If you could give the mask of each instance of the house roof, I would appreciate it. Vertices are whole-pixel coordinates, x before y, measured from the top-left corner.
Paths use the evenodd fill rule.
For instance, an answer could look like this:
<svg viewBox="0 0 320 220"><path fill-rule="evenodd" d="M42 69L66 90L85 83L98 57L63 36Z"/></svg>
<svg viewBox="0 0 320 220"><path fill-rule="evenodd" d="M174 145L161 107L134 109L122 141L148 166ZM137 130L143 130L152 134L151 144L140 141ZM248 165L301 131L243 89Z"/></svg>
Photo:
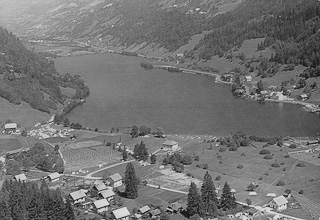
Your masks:
<svg viewBox="0 0 320 220"><path fill-rule="evenodd" d="M125 218L123 217L130 216L130 213L128 209L126 208L128 207L122 207L124 208L117 209L113 211L112 212L116 219Z"/></svg>
<svg viewBox="0 0 320 220"><path fill-rule="evenodd" d="M273 198L273 201L279 206L283 205L288 203L287 199L283 196L278 196L280 197Z"/></svg>
<svg viewBox="0 0 320 220"><path fill-rule="evenodd" d="M102 191L107 189L107 187L103 182L99 182L99 183L94 185L95 187L98 191Z"/></svg>
<svg viewBox="0 0 320 220"><path fill-rule="evenodd" d="M143 214L144 214L144 213L149 211L150 209L151 208L147 205L145 206L144 206L138 210Z"/></svg>
<svg viewBox="0 0 320 220"><path fill-rule="evenodd" d="M150 212L152 215L153 216L160 215L161 213L162 212L158 209L156 209Z"/></svg>
<svg viewBox="0 0 320 220"><path fill-rule="evenodd" d="M27 180L27 179L24 173L17 175L14 177L17 181L23 181Z"/></svg>
<svg viewBox="0 0 320 220"><path fill-rule="evenodd" d="M93 203L96 208L99 209L110 205L108 201L109 200L103 199L99 199L101 200L97 200Z"/></svg>
<svg viewBox="0 0 320 220"><path fill-rule="evenodd" d="M54 179L56 179L60 177L60 174L57 172L53 173L52 173L48 175L49 178L53 180Z"/></svg>
<svg viewBox="0 0 320 220"><path fill-rule="evenodd" d="M257 195L257 193L255 192L250 192L249 194L250 196Z"/></svg>
<svg viewBox="0 0 320 220"><path fill-rule="evenodd" d="M235 189L231 189L230 192L232 193L236 193L236 190Z"/></svg>
<svg viewBox="0 0 320 220"><path fill-rule="evenodd" d="M300 96L300 97L305 98L309 97L308 96L307 94L303 94L301 95Z"/></svg>
<svg viewBox="0 0 320 220"><path fill-rule="evenodd" d="M0 156L0 161L3 163L5 163L6 158L2 156Z"/></svg>
<svg viewBox="0 0 320 220"><path fill-rule="evenodd" d="M70 195L73 200L77 200L82 198L86 196L85 192L81 190L79 190L77 191L71 192Z"/></svg>
<svg viewBox="0 0 320 220"><path fill-rule="evenodd" d="M118 173L116 173L110 176L110 178L115 182L121 180L122 180L122 178L120 174Z"/></svg>
<svg viewBox="0 0 320 220"><path fill-rule="evenodd" d="M269 193L265 196L270 197L276 197L276 194L274 193Z"/></svg>
<svg viewBox="0 0 320 220"><path fill-rule="evenodd" d="M17 128L17 124L15 123L7 123L9 124L5 124L5 129L16 129Z"/></svg>
<svg viewBox="0 0 320 220"><path fill-rule="evenodd" d="M252 80L252 76L245 76L246 79L249 80L247 79Z"/></svg>
<svg viewBox="0 0 320 220"><path fill-rule="evenodd" d="M181 207L182 209L182 205L180 203L176 202L174 203L173 203L169 206L175 211L176 211L180 209Z"/></svg>
<svg viewBox="0 0 320 220"><path fill-rule="evenodd" d="M172 146L178 144L177 142L169 140L166 140L163 144L163 145L167 145Z"/></svg>
<svg viewBox="0 0 320 220"><path fill-rule="evenodd" d="M110 190L104 190L99 193L102 195L102 197L107 198L114 196L115 194L112 190L108 189Z"/></svg>
<svg viewBox="0 0 320 220"><path fill-rule="evenodd" d="M132 217L139 219L143 216L142 215L137 213L135 213Z"/></svg>

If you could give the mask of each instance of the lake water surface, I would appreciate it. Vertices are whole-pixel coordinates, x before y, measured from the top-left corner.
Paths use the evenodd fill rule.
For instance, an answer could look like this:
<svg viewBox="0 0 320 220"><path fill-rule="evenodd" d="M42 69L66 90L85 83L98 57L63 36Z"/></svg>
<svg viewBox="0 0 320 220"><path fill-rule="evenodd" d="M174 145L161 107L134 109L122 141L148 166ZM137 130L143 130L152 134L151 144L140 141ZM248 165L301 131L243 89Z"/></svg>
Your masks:
<svg viewBox="0 0 320 220"><path fill-rule="evenodd" d="M67 116L71 122L78 122L84 126L106 130L110 130L113 127L130 127L134 125L146 125L154 128L161 125L167 133L186 134L202 134L225 135L240 130L248 134L271 136L287 135L296 136L317 136L320 131L320 119L319 115L306 112L299 106L291 104L275 103L259 103L245 100L234 97L230 91L230 86L214 83L214 78L210 77L180 73L171 73L161 70L144 70L140 65L141 58L124 56L113 54L97 54L84 56L58 58L55 62L57 70L61 73L68 73L81 75L90 89L91 93L85 104L76 108Z"/></svg>

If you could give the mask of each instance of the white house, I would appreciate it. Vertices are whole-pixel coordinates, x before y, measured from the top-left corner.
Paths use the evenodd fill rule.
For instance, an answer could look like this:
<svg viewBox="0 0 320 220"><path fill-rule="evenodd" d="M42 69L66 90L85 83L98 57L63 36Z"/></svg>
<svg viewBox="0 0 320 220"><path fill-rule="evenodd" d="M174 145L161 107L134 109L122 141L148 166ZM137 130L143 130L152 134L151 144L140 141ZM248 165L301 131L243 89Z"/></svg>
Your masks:
<svg viewBox="0 0 320 220"><path fill-rule="evenodd" d="M59 180L60 176L61 175L57 172L53 173L52 173L47 176L47 178L50 182L54 182Z"/></svg>
<svg viewBox="0 0 320 220"><path fill-rule="evenodd" d="M150 207L147 205L144 206L138 210L141 214L144 214L150 211Z"/></svg>
<svg viewBox="0 0 320 220"><path fill-rule="evenodd" d="M101 181L102 182L98 182L94 184L94 188L99 192L100 192L107 189L107 186Z"/></svg>
<svg viewBox="0 0 320 220"><path fill-rule="evenodd" d="M282 211L286 209L287 209L287 205L288 203L287 199L283 196L279 196L277 197L272 199L269 204L270 207L277 210L278 211Z"/></svg>
<svg viewBox="0 0 320 220"><path fill-rule="evenodd" d="M114 218L114 219L119 220L129 220L130 216L130 213L128 209L126 208L128 207L122 207L124 208L117 209L113 211L112 210L112 214Z"/></svg>
<svg viewBox="0 0 320 220"><path fill-rule="evenodd" d="M109 202L107 202L109 201L105 199L101 199L99 200L95 200L97 201L93 202L93 208L96 213L100 213L108 211L108 210L110 206Z"/></svg>
<svg viewBox="0 0 320 220"><path fill-rule="evenodd" d="M164 142L163 145L163 149L166 150L174 150L174 151L179 149L178 144L177 142L168 140Z"/></svg>
<svg viewBox="0 0 320 220"><path fill-rule="evenodd" d="M110 189L108 190L101 191L100 193L99 193L102 198L103 196L103 198L108 200L109 202L113 200L115 195L115 193Z"/></svg>
<svg viewBox="0 0 320 220"><path fill-rule="evenodd" d="M109 176L108 180L110 184L110 187L111 185L114 189L115 188L119 187L123 185L122 180L122 178L120 174L118 173L116 173L114 174L110 176Z"/></svg>
<svg viewBox="0 0 320 220"><path fill-rule="evenodd" d="M86 195L84 191L80 190L76 191L75 191L69 194L69 198L70 198L73 204L75 204L80 203L85 201L85 199Z"/></svg>
<svg viewBox="0 0 320 220"><path fill-rule="evenodd" d="M25 182L27 179L24 173L14 176L14 179L17 181Z"/></svg>
<svg viewBox="0 0 320 220"><path fill-rule="evenodd" d="M252 76L245 76L245 81L247 82L251 82L252 80Z"/></svg>
<svg viewBox="0 0 320 220"><path fill-rule="evenodd" d="M4 128L6 133L15 132L17 128L17 123L6 123Z"/></svg>

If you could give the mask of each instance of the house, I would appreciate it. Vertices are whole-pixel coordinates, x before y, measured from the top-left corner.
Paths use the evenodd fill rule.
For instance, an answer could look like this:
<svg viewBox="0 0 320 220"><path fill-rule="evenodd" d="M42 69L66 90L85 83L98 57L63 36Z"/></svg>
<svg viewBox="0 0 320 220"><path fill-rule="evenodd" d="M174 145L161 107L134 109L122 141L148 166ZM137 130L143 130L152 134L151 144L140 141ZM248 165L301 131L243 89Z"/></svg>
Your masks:
<svg viewBox="0 0 320 220"><path fill-rule="evenodd" d="M141 220L142 219L142 215L137 213L136 212L133 216L132 214L132 218L136 220Z"/></svg>
<svg viewBox="0 0 320 220"><path fill-rule="evenodd" d="M80 190L72 192L69 194L69 198L70 198L72 203L75 204L80 203L85 201L85 199L86 195L84 191Z"/></svg>
<svg viewBox="0 0 320 220"><path fill-rule="evenodd" d="M252 80L252 76L245 76L245 81L247 82L251 82Z"/></svg>
<svg viewBox="0 0 320 220"><path fill-rule="evenodd" d="M113 201L115 194L113 191L114 190L109 189L107 190L106 190L99 192L100 196L105 199L106 199L110 202L111 201Z"/></svg>
<svg viewBox="0 0 320 220"><path fill-rule="evenodd" d="M166 150L173 150L175 151L179 149L178 144L177 142L168 140L164 142L163 145L163 149Z"/></svg>
<svg viewBox="0 0 320 220"><path fill-rule="evenodd" d="M107 189L107 186L102 182L98 182L96 183L95 183L93 187L95 188L93 189L95 189L99 192L100 192Z"/></svg>
<svg viewBox="0 0 320 220"><path fill-rule="evenodd" d="M144 214L150 211L150 207L147 205L145 206L144 206L138 210L140 212L138 213Z"/></svg>
<svg viewBox="0 0 320 220"><path fill-rule="evenodd" d="M15 123L9 123L5 124L4 130L5 128L5 133L10 134L8 133L16 132L17 126L17 124Z"/></svg>
<svg viewBox="0 0 320 220"><path fill-rule="evenodd" d="M257 193L255 192L249 192L249 196L257 196Z"/></svg>
<svg viewBox="0 0 320 220"><path fill-rule="evenodd" d="M24 173L14 176L14 179L17 181L25 182L27 179Z"/></svg>
<svg viewBox="0 0 320 220"><path fill-rule="evenodd" d="M130 213L128 209L126 208L128 207L122 207L124 208L117 209L113 211L112 210L112 214L114 218L114 219L119 220L129 220L130 216Z"/></svg>
<svg viewBox="0 0 320 220"><path fill-rule="evenodd" d="M53 173L52 173L47 176L47 178L50 182L54 182L59 180L60 176L61 175L57 172Z"/></svg>
<svg viewBox="0 0 320 220"><path fill-rule="evenodd" d="M272 208L277 210L278 211L282 211L286 209L287 209L288 200L283 196L279 196L275 198L274 198L269 202L269 206Z"/></svg>
<svg viewBox="0 0 320 220"><path fill-rule="evenodd" d="M307 99L308 99L308 95L307 94L304 94L300 95L301 100L303 101Z"/></svg>
<svg viewBox="0 0 320 220"><path fill-rule="evenodd" d="M100 213L108 211L108 210L110 206L110 205L107 199L102 199L98 200L97 199L94 203L93 201L93 209L96 213Z"/></svg>
<svg viewBox="0 0 320 220"><path fill-rule="evenodd" d="M248 209L244 212L247 213L249 215L253 216L254 215L259 211L252 207Z"/></svg>
<svg viewBox="0 0 320 220"><path fill-rule="evenodd" d="M150 213L150 217L152 218L155 218L161 214L161 211L158 209L154 209L156 210L152 210Z"/></svg>
<svg viewBox="0 0 320 220"><path fill-rule="evenodd" d="M173 203L167 207L166 211L170 212L171 213L179 213L182 209L182 205L180 203L176 202L174 203Z"/></svg>
<svg viewBox="0 0 320 220"><path fill-rule="evenodd" d="M282 101L285 100L284 96L282 92L276 92L276 100Z"/></svg>
<svg viewBox="0 0 320 220"><path fill-rule="evenodd" d="M116 173L114 174L110 176L109 176L107 181L109 182L109 185L113 187L114 188L115 188L119 187L123 185L122 180L122 178L120 174L118 173Z"/></svg>
<svg viewBox="0 0 320 220"><path fill-rule="evenodd" d="M274 193L269 193L265 196L270 197L276 197L276 194Z"/></svg>

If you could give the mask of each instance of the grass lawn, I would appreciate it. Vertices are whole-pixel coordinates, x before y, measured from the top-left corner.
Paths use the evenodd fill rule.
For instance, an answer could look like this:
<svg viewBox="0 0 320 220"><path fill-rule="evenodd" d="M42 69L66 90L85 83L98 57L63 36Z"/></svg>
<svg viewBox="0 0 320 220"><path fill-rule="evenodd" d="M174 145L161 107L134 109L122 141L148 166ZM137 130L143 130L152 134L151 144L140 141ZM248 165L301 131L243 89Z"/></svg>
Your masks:
<svg viewBox="0 0 320 220"><path fill-rule="evenodd" d="M10 151L22 148L23 146L19 139L13 136L0 136L0 155L2 155L9 151Z"/></svg>

